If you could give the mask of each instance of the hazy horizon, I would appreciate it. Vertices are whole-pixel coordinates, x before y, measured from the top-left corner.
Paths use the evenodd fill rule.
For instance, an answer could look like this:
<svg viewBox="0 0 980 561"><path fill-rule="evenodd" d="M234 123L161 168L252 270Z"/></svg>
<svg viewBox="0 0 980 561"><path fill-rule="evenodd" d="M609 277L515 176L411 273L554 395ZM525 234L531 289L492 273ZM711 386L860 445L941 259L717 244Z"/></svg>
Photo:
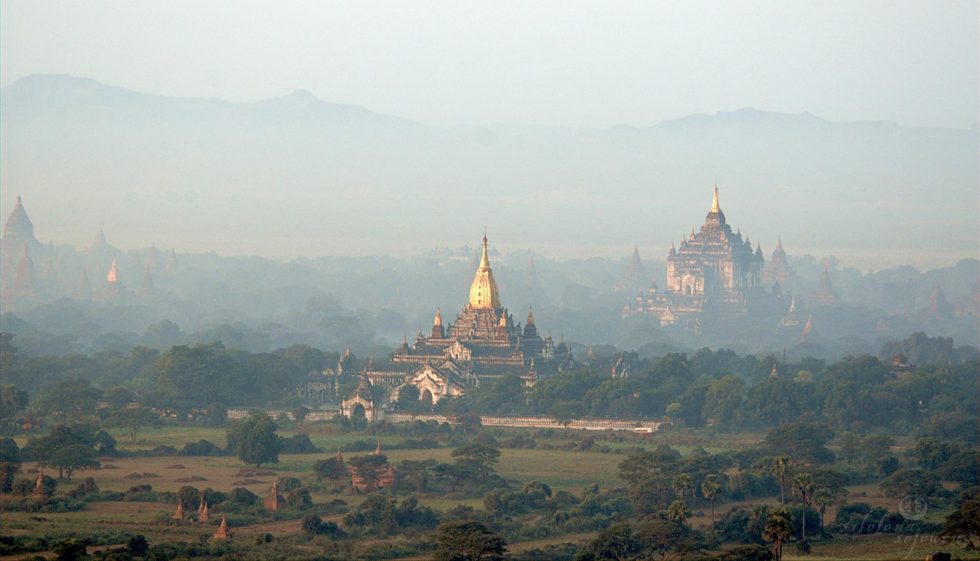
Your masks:
<svg viewBox="0 0 980 561"><path fill-rule="evenodd" d="M864 271L906 264L928 269L980 256L980 213L977 206L978 10L976 2L838 2L779 4L752 0L722 5L706 1L633 5L585 2L409 4L377 2L289 3L190 2L152 3L47 1L0 4L0 84L4 85L1 213L6 216L20 193L42 239L86 247L99 227L120 247L170 246L180 251L290 258L298 256L404 254L477 243L485 224L500 251L526 249L557 259L628 256L636 244L645 258L662 260L675 242L702 223L715 182L730 222L770 254L779 235L790 255L833 256ZM33 80L28 75L63 75L99 81L104 89L72 80Z"/></svg>

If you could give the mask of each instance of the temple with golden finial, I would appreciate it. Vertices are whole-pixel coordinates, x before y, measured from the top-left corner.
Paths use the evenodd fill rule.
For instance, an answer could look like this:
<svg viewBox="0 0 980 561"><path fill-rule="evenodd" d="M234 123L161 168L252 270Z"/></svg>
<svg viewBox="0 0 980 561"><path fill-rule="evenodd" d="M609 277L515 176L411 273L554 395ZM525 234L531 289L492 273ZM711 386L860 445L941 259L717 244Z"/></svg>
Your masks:
<svg viewBox="0 0 980 561"><path fill-rule="evenodd" d="M701 330L705 319L748 314L755 297L764 296L763 283L764 259L761 246L753 247L747 236L743 237L740 231L733 231L720 206L718 189L715 185L711 206L699 231L691 233L670 249L667 258L667 271L665 289L661 291L655 282L645 295L638 296L635 303L628 303L624 308L624 315L644 313L656 316L663 326L679 323L696 332Z"/></svg>
<svg viewBox="0 0 980 561"><path fill-rule="evenodd" d="M404 387L413 386L418 390L420 400L433 404L444 398L461 396L467 389L483 382L511 375L521 377L526 383L551 376L574 365L571 352L563 342L556 345L550 337L541 337L530 309L523 327L504 306L490 261L488 239L484 234L480 256L466 302L452 323L445 323L440 308L436 308L428 338L420 330L411 346L406 339L394 352L388 360L365 363L346 351L342 356L335 371L327 371L327 375L357 372L373 386L381 387L390 401L396 399ZM355 411L367 414L368 408L363 402L367 392L359 387L355 394L341 403L344 414ZM375 408L374 414L378 419L380 412Z"/></svg>

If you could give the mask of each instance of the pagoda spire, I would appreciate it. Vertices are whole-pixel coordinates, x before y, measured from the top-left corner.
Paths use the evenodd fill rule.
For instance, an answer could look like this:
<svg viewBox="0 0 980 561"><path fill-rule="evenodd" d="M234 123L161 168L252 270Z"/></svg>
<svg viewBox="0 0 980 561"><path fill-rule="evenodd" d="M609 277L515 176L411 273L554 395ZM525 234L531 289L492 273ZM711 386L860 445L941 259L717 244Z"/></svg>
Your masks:
<svg viewBox="0 0 980 561"><path fill-rule="evenodd" d="M4 226L3 233L4 237L18 238L24 241L30 241L37 242L34 233L34 227L23 206L22 200L19 194L15 200L15 205Z"/></svg>
<svg viewBox="0 0 980 561"><path fill-rule="evenodd" d="M117 259L113 258L111 265L106 278L107 282L113 285L119 281L118 271L117 266L116 260Z"/></svg>
<svg viewBox="0 0 980 561"><path fill-rule="evenodd" d="M721 212L719 203L718 190L717 184L715 184L714 188L711 212Z"/></svg>
<svg viewBox="0 0 980 561"><path fill-rule="evenodd" d="M485 227L484 235L482 239L482 252L479 267L481 269L485 268L489 269L488 248L488 239L486 233L486 229Z"/></svg>
<svg viewBox="0 0 980 561"><path fill-rule="evenodd" d="M484 233L482 244L482 253L479 265L470 289L469 305L474 308L491 309L497 309L501 308L498 289L490 265L488 255L488 242L486 233Z"/></svg>

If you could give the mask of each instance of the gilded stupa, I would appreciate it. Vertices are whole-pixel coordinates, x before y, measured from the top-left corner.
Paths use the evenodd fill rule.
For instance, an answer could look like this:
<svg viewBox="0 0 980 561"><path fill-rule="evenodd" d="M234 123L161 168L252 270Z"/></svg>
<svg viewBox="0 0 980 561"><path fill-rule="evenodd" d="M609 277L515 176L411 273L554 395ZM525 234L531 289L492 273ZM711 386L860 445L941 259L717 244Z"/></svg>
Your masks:
<svg viewBox="0 0 980 561"><path fill-rule="evenodd" d="M503 305L498 284L494 276L489 256L488 240L484 233L480 257L469 290L468 299L452 323L445 323L440 308L436 308L428 338L420 329L412 345L405 339L388 361L359 359L349 352L343 354L335 370L328 371L328 376L356 372L373 385L387 390L389 399L394 399L403 387L413 384L419 391L420 399L434 403L444 397L462 395L468 387L509 375L520 376L528 386L540 379L552 376L574 364L571 353L563 341L556 345L550 336L542 338L538 333L533 314L529 311L525 325L521 325Z"/></svg>

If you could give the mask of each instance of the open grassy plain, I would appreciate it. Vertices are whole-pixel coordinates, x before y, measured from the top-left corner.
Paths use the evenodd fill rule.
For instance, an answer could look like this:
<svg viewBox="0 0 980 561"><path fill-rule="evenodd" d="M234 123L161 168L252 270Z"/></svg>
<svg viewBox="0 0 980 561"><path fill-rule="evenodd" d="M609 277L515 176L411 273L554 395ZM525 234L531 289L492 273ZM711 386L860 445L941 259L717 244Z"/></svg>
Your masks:
<svg viewBox="0 0 980 561"><path fill-rule="evenodd" d="M339 448L361 440L380 441L389 460L395 465L404 460L433 460L452 463L451 447L432 449L395 449L406 437L339 432L332 424L310 424L298 426L323 453L281 455L278 464L262 466L276 475L244 476L239 470L248 467L235 457L139 456L101 458L102 468L76 473L73 483L59 482L59 494L71 489L83 478L92 476L101 492L124 492L135 485L148 484L157 492L176 492L185 485L228 493L233 487L244 487L264 498L276 477L298 477L310 489L314 503L323 504L339 499L354 507L366 497L348 490L337 491L318 483L312 469L316 460L333 456ZM616 472L627 448L651 448L666 442L686 454L698 446L714 452L755 444L763 438L762 434L664 433L652 436L612 435L600 440L606 451L561 449L594 435L558 431L537 436L537 449L503 449L495 469L504 478L521 482L536 480L579 496L583 488L596 483L604 489L625 485ZM166 502L126 501L89 502L83 510L72 512L4 512L0 518L0 534L10 536L66 536L143 534L152 543L169 542L200 543L212 534L221 516L213 516L211 522L177 524L169 519L176 505ZM809 560L877 560L920 559L939 548L969 558L968 552L948 544L937 544L931 536L868 535L835 537L833 541L815 541ZM300 514L295 511L245 518L229 513L236 543L250 543L267 534L299 552L316 553L324 541L295 541L301 533ZM226 432L224 428L166 426L141 430L133 442L124 431L112 432L121 451L134 452L167 445L179 449L185 444L204 439L223 446ZM513 553L564 543L582 544L595 536L594 532L571 533L509 544ZM421 503L443 512L459 505L483 509L483 497L459 498L432 493L419 495ZM876 484L850 488L851 499L895 510L897 500L879 496ZM711 523L707 509L696 509L689 521L694 528L705 528ZM425 559L416 553L401 555L389 552L385 558ZM720 513L743 503L716 503L715 512ZM791 547L786 548L784 560L804 559ZM928 513L930 521L941 521L944 513L936 511ZM777 497L750 501L777 506ZM340 522L342 514L325 514L322 519ZM344 452L346 459L372 452ZM500 440L511 434L504 429L496 434ZM387 538L371 539L372 545L383 544ZM294 434L296 430L279 430L284 437ZM825 514L828 520L834 519L834 507ZM394 545L404 538L389 538ZM2 557L10 560L22 555ZM19 477L34 477L22 472Z"/></svg>

